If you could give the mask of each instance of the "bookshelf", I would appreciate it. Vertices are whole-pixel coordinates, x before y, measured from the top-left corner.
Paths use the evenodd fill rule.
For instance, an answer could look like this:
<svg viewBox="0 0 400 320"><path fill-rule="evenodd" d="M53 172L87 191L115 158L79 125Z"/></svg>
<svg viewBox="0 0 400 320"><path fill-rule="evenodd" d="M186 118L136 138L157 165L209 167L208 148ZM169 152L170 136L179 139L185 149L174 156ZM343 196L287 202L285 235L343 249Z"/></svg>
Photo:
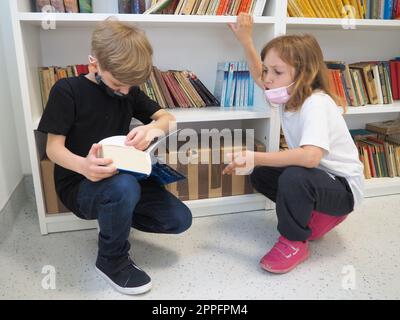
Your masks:
<svg viewBox="0 0 400 320"><path fill-rule="evenodd" d="M97 222L81 220L71 214L47 215L45 209L39 163L45 152L45 137L36 131L42 111L39 82L37 68L42 66L86 63L90 48L90 37L95 24L112 15L123 21L137 25L144 29L154 48L154 64L162 70L175 69L189 69L195 72L205 85L212 91L214 88L217 62L243 60L244 53L226 24L236 21L236 17L222 16L133 15L96 13L90 14L76 14L64 13L49 15L31 12L30 0L10 1L10 14L12 18L14 41L18 63L17 70L19 78L34 186L41 234L56 232L94 228ZM400 21L356 20L354 24L355 29L343 29L341 19L286 18L287 1L269 0L262 16L255 18L254 41L259 51L267 41L278 35L305 32L314 34L320 42L327 60L342 60L348 62L354 62L368 59L387 60L400 55L400 44L398 40ZM278 111L267 105L262 91L256 88L254 107L235 109L215 107L200 109L174 109L170 111L176 116L180 128L210 129L215 128L254 129L256 138L264 143L269 151L278 151L280 128ZM259 194L249 195L189 201L186 202L195 216L199 216L265 209L272 206ZM350 108L345 118L350 128L357 128L368 122L390 119L400 114L400 102L396 101L393 105L373 106ZM367 181L366 196L377 196L400 193L400 178L382 178ZM46 30L41 27L50 20L55 22L55 29Z"/></svg>

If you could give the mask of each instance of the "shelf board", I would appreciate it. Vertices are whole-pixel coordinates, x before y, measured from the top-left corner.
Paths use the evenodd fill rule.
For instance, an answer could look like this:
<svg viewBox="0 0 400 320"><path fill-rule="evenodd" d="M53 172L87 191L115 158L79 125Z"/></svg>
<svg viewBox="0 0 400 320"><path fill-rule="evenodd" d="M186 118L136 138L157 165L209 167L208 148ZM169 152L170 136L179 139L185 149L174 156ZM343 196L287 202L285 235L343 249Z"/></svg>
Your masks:
<svg viewBox="0 0 400 320"><path fill-rule="evenodd" d="M77 13L55 13L51 14L31 12L22 12L18 14L18 19L20 22L32 24L37 26L41 26L43 21L56 21L56 26L65 27L73 27L92 26L99 22L104 20L111 16L117 17L120 21L144 24L150 24L153 26L168 26L176 24L179 25L183 24L193 26L203 26L208 24L215 25L221 25L225 26L228 23L236 22L236 16L220 16L198 15L174 15L154 14L150 15L136 14L113 14L95 13L91 14ZM275 17L254 17L254 24L274 24L276 20Z"/></svg>
<svg viewBox="0 0 400 320"><path fill-rule="evenodd" d="M194 217L198 217L239 212L265 210L267 202L265 197L260 194L247 194L249 195L244 195L197 200L185 201L184 202L191 210ZM49 233L80 230L98 228L97 220L86 220L80 219L71 213L64 213L62 214L47 214L45 220L48 234Z"/></svg>
<svg viewBox="0 0 400 320"><path fill-rule="evenodd" d="M400 177L389 178L385 177L387 178L374 178L365 180L365 197L372 197L389 195L398 194L400 193Z"/></svg>
<svg viewBox="0 0 400 320"><path fill-rule="evenodd" d="M352 19L354 20L346 19L320 18L309 18L287 17L287 29L328 29L359 30L377 30L381 29L386 30L393 30L400 29L400 20L360 19Z"/></svg>
<svg viewBox="0 0 400 320"><path fill-rule="evenodd" d="M260 107L249 107L245 108L241 107L206 107L204 108L187 108L189 109L182 108L168 109L167 111L171 112L176 118L178 123L197 122L220 121L235 120L258 119L264 119L270 117L270 113L269 109Z"/></svg>
<svg viewBox="0 0 400 320"><path fill-rule="evenodd" d="M165 109L169 112L173 114L176 118L178 123L204 122L215 121L229 121L240 120L259 119L263 119L270 118L270 113L268 109L260 107L236 108L214 107L206 107L204 108L187 108ZM33 129L37 130L41 118L34 118L33 121Z"/></svg>
<svg viewBox="0 0 400 320"><path fill-rule="evenodd" d="M368 114L387 113L391 113L400 112L400 101L396 101L392 104L389 104L371 105L356 107L348 107L347 113L344 115L351 115Z"/></svg>

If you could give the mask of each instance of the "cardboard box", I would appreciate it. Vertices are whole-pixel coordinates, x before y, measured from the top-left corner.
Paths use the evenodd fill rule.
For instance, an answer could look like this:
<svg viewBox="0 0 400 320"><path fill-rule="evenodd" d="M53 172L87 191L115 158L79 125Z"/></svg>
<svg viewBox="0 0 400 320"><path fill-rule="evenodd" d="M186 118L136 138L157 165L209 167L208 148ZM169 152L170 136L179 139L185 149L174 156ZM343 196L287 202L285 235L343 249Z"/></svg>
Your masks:
<svg viewBox="0 0 400 320"><path fill-rule="evenodd" d="M181 145L178 145L178 152L169 150L166 156L166 160L167 164L186 176L187 179L166 186L167 190L183 201L204 199L222 197L250 194L255 192L252 186L248 175L222 175L223 169L228 165L223 162L227 153L233 153L245 150L245 146L226 148L221 141L221 146L218 150L212 149L211 144L209 148L202 149L200 145L197 150L180 150ZM179 152L185 152L189 159L188 164L183 164L175 160L179 159ZM265 152L267 148L261 143L255 140L255 151L261 152ZM219 156L222 161L218 164L213 164L213 159ZM208 164L202 163L205 158L209 159Z"/></svg>
<svg viewBox="0 0 400 320"><path fill-rule="evenodd" d="M48 158L44 158L41 162L41 172L42 178L43 192L45 200L46 210L47 214L57 214L71 211L64 206L58 197L56 193L54 178L54 163L49 160Z"/></svg>

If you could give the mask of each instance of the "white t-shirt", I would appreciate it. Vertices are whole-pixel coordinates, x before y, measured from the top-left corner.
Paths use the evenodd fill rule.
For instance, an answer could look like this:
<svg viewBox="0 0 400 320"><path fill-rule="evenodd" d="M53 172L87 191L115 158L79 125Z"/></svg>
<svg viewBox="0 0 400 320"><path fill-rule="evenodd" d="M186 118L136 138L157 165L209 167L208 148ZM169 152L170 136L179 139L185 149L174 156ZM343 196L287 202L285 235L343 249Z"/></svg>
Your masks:
<svg viewBox="0 0 400 320"><path fill-rule="evenodd" d="M364 194L364 182L363 165L359 159L359 154L342 115L342 109L338 107L332 98L324 92L316 92L306 99L303 105L299 111L295 112L284 111L284 106L279 106L283 131L287 144L290 149L297 148L306 145L311 145L319 147L325 150L324 154L318 167L331 175L345 177L351 188L354 197L355 207L361 204Z"/></svg>

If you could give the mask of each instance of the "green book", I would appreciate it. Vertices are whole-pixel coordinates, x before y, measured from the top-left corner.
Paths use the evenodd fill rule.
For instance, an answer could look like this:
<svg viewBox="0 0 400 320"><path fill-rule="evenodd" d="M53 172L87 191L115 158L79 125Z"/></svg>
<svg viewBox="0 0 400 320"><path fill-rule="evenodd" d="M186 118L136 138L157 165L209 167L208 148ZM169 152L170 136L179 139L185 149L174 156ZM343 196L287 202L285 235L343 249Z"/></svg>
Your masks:
<svg viewBox="0 0 400 320"><path fill-rule="evenodd" d="M92 0L79 0L79 5L80 13L93 13Z"/></svg>

